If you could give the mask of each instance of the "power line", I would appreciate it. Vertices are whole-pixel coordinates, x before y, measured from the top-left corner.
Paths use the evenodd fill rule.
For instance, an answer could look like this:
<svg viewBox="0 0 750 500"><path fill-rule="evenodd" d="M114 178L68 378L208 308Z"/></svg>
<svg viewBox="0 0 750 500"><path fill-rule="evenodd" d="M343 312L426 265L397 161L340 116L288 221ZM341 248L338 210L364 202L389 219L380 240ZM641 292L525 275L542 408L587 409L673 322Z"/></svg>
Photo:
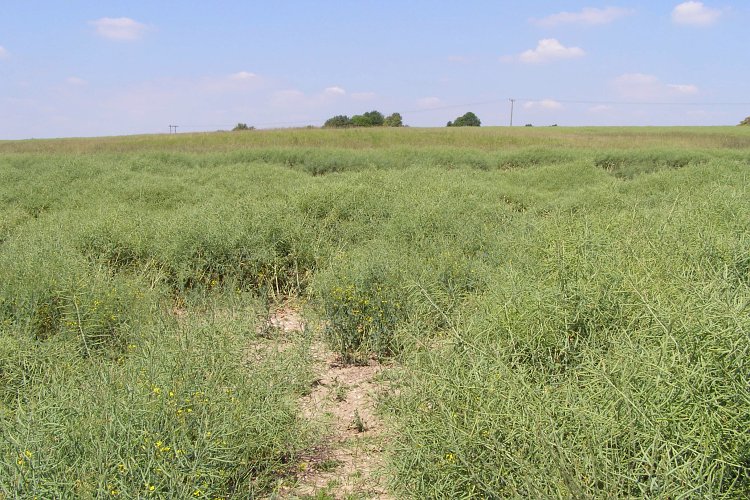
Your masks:
<svg viewBox="0 0 750 500"><path fill-rule="evenodd" d="M548 98L546 99L560 103L571 104L596 104L619 105L679 105L702 106L750 106L750 102L705 102L683 101L618 101L576 100L553 99ZM524 98L516 100L527 102L537 102L544 99L538 99Z"/></svg>
<svg viewBox="0 0 750 500"><path fill-rule="evenodd" d="M527 98L496 99L455 104L401 111L402 114L408 114L424 113L452 109L486 105L497 104L510 101L511 107L510 125L512 126L513 112L515 102L536 102L547 100L563 104L641 106L709 106L713 107L728 106L750 106L750 102L724 102L718 101L714 102L684 101L627 101L560 99L546 98ZM305 125L324 122L327 118L312 118L308 120L264 122L253 124L258 127L273 127L282 126ZM220 124L206 125L196 125L179 125L184 129L200 129L204 130L213 129L220 130L231 129L233 125ZM177 133L177 125L170 125L170 133Z"/></svg>

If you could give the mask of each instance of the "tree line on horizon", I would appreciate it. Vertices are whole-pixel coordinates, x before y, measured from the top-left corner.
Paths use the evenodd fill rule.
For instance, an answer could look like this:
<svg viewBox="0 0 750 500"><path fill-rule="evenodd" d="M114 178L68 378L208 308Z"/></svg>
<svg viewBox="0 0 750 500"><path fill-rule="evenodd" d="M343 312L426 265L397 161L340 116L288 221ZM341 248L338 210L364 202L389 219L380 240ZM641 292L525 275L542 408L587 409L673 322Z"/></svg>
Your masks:
<svg viewBox="0 0 750 500"><path fill-rule="evenodd" d="M337 115L332 117L325 121L323 128L329 128L368 127L404 127L403 120L400 113L395 112L386 117L379 111L374 110L360 115L354 115L350 117L346 115ZM463 115L458 117L452 121L448 121L446 127L476 126L481 126L481 120L472 112L468 112ZM249 126L245 123L239 123L231 130L236 131L244 131L255 130L255 126ZM740 126L750 126L750 115L737 124ZM527 128L532 124L526 124Z"/></svg>
<svg viewBox="0 0 750 500"><path fill-rule="evenodd" d="M353 115L351 118L346 115L337 115L326 120L323 126L325 128L369 127L377 127L381 126L390 127L400 127L404 126L401 114L397 112L392 113L386 117L379 111L374 110L358 115Z"/></svg>
<svg viewBox="0 0 750 500"><path fill-rule="evenodd" d="M401 114L396 112L386 117L379 111L374 110L350 117L346 115L337 115L326 120L323 126L325 128L371 127L377 127L381 126L390 127L402 127L404 126ZM480 126L482 121L472 112L468 112L463 115L447 123L447 127L472 126Z"/></svg>

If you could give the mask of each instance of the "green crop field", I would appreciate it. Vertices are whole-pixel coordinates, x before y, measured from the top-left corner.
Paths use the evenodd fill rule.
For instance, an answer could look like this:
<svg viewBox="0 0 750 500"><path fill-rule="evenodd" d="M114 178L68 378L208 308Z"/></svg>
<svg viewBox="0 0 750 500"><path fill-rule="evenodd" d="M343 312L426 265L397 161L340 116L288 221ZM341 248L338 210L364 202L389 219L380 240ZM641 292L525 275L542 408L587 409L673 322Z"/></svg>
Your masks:
<svg viewBox="0 0 750 500"><path fill-rule="evenodd" d="M747 498L750 494L750 127L683 128L468 128L440 129L311 129L0 142L0 498L242 498L274 496L293 486L310 451L320 446L323 429L301 411L299 402L315 383L311 345L323 339L346 363L361 364L374 357L386 367L377 409L387 431L383 474L394 498ZM300 305L309 327L285 340L284 349L256 349L282 334L267 331L268 310L289 301Z"/></svg>

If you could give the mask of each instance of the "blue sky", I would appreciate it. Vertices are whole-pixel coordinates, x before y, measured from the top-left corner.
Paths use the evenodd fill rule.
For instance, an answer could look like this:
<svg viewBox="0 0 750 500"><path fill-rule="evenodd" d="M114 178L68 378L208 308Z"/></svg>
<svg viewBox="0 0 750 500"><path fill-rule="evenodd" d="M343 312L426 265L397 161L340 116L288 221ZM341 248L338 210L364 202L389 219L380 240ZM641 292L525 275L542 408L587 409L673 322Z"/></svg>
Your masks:
<svg viewBox="0 0 750 500"><path fill-rule="evenodd" d="M315 125L336 114L356 114L375 109L384 113L401 112L407 125L440 126L469 110L475 112L485 125L508 125L511 98L515 98L514 125L734 125L750 113L750 58L747 47L750 6L748 0L568 1L344 1L322 0L273 2L247 1L5 1L0 8L0 139L168 132L168 124L178 124L180 132L226 129L241 121L260 128Z"/></svg>

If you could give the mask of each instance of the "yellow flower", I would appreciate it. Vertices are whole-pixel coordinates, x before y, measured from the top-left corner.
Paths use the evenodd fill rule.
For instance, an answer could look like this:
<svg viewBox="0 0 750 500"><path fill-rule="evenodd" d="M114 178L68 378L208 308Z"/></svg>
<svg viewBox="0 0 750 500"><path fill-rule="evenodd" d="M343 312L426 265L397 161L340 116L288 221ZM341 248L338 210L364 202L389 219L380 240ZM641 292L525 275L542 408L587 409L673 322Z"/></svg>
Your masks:
<svg viewBox="0 0 750 500"><path fill-rule="evenodd" d="M32 458L33 454L31 451L27 450L25 450L24 453L25 456L30 459Z"/></svg>
<svg viewBox="0 0 750 500"><path fill-rule="evenodd" d="M159 387L153 386L152 389L152 393L155 395L159 395L161 394L161 390Z"/></svg>
<svg viewBox="0 0 750 500"><path fill-rule="evenodd" d="M155 486L152 484L150 485L149 485L148 489L153 492L155 490Z"/></svg>

